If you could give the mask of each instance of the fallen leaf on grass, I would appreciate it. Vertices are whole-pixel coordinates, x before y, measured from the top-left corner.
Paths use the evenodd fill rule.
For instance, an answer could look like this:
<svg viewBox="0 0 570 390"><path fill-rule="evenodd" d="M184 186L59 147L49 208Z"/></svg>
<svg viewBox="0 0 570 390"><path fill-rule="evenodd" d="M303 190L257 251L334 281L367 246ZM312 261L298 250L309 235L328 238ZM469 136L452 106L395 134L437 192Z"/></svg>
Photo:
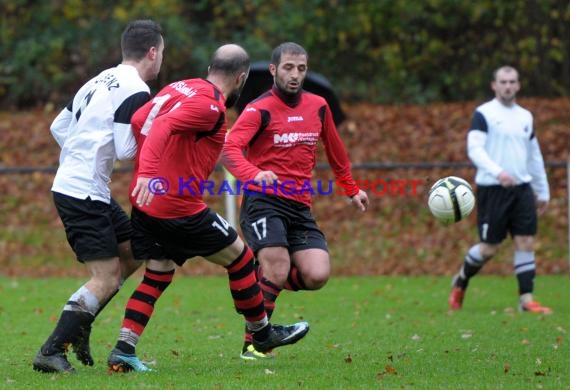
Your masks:
<svg viewBox="0 0 570 390"><path fill-rule="evenodd" d="M387 375L397 375L397 371L394 367L390 365L386 365L385 368L386 369L382 372L378 372L376 375L376 379L379 380L383 380L386 374Z"/></svg>

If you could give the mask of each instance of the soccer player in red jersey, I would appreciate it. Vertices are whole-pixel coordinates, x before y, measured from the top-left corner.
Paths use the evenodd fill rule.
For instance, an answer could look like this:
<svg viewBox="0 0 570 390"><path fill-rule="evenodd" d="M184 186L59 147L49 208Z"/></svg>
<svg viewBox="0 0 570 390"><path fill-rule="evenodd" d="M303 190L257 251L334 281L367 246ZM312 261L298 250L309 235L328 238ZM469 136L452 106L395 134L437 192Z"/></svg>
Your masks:
<svg viewBox="0 0 570 390"><path fill-rule="evenodd" d="M316 160L317 144L320 139L324 145L328 160L337 179L341 179L353 206L362 212L368 208L368 195L358 188L351 175L351 166L347 153L334 123L330 109L324 98L303 90L302 86L308 70L308 54L304 48L294 42L287 42L276 47L273 51L269 69L274 79L273 87L246 106L229 133L223 151L223 161L229 171L242 182L254 180L257 184L249 184L243 199L240 215L240 225L247 242L252 248L259 263L258 272L259 283L263 291L267 313L271 316L279 293L284 289L295 291L302 290L317 290L325 285L330 275L330 262L326 239L311 213L312 193L305 186L311 179ZM251 333L246 330L245 340L241 355L243 359L251 360L268 356L255 349L251 339Z"/></svg>
<svg viewBox="0 0 570 390"><path fill-rule="evenodd" d="M199 78L177 81L166 86L149 102L138 110L133 117L132 122L137 148L130 200L133 206L131 218L133 229L132 247L135 258L147 260L144 278L128 301L118 340L108 359L108 365L111 371L147 371L151 370L135 355L135 347L154 310L154 304L172 281L176 264L181 266L188 259L199 256L224 267L228 274L230 291L237 311L244 316L248 328L253 334L253 344L264 351L300 340L310 329L305 321L289 326L271 325L265 310L263 296L255 276L252 251L241 239L234 228L204 202L200 189L200 183L208 179L220 155L226 134L226 108L232 106L238 98L249 73L250 60L246 51L238 45L228 44L217 49L211 61L206 79Z"/></svg>

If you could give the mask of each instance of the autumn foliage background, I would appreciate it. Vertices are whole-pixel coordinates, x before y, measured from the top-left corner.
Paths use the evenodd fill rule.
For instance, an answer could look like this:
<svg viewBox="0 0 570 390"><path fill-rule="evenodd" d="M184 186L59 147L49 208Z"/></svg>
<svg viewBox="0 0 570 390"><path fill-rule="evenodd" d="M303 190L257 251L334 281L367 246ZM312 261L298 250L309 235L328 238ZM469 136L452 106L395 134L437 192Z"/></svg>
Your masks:
<svg viewBox="0 0 570 390"><path fill-rule="evenodd" d="M339 128L355 167L370 163L382 163L383 169L354 169L355 178L365 180L422 180L416 195L409 192L404 196L371 196L370 210L363 215L354 211L342 196L316 196L313 210L330 243L334 274L447 275L455 272L469 246L477 240L474 212L469 219L448 227L439 226L426 209L427 190L437 178L455 174L473 182L474 169L468 165L464 139L474 107L491 97L489 82L493 70L504 63L515 65L522 75L521 103L535 113L535 126L546 162L555 163L548 168L552 199L549 210L540 222L536 248L539 273L566 273L568 266L568 218L566 162L570 151L570 59L570 3L561 0L511 1L402 0L384 1L294 0L246 0L241 2L158 0L147 1L129 0L106 1L52 0L38 2L18 0L0 3L0 53L5 54L0 64L0 170L34 168L26 173L0 173L0 272L7 275L84 275L84 268L75 262L51 199L50 187L60 151L49 133L49 124L79 86L96 73L120 61L119 34L130 19L152 17L161 23L166 37L165 59L158 79L150 84L153 92L172 80L204 75L212 51L222 42L237 42L246 47L254 61L267 61L275 44L295 39L309 50L311 68L330 79L349 119ZM116 199L128 210L127 190L130 177L129 164L120 163L111 186ZM512 244L507 241L499 255L483 271L507 275L512 273ZM221 272L201 259L186 263L184 273L214 273ZM210 196L207 201L217 210L224 212L222 196ZM314 179L333 180L331 171L318 169ZM212 179L222 180L222 172L215 172ZM459 164L454 168L444 168L449 163ZM327 163L321 150L320 163Z"/></svg>
<svg viewBox="0 0 570 390"><path fill-rule="evenodd" d="M455 168L420 168L419 163L466 163L465 138L472 111L478 102L419 105L386 105L356 104L343 106L349 118L339 128L355 167L365 162L408 163L408 167L389 169L354 169L354 178L366 180L421 180L416 196L408 187L406 195L375 195L369 191L371 205L368 213L355 212L341 195L315 196L314 213L330 242L334 274L419 275L449 275L456 270L469 246L477 240L474 213L466 220L448 227L440 226L430 215L426 207L427 190L440 177L451 174L463 177L473 183L474 169L470 166ZM84 269L74 260L74 256L65 239L64 230L53 206L50 189L54 173L41 171L25 174L0 174L1 197L0 210L0 268L5 275L83 275ZM41 108L13 113L0 112L0 130L2 136L0 165L10 167L57 167L59 148L49 133L49 125L59 109L51 105ZM568 214L566 196L567 181L565 166L548 168L552 197L549 210L541 220L536 249L539 273L566 273L568 266L567 250ZM520 99L520 103L534 111L536 129L546 161L565 162L569 148L570 99ZM131 174L128 166L123 163L113 177L112 188L115 198L128 210L127 189ZM488 273L508 275L512 273L512 244L508 240L499 255L483 271ZM200 258L186 264L181 272L189 274L215 274L221 271ZM225 211L222 196L208 196L208 201L216 210ZM315 170L315 179L329 180L334 178L328 169ZM215 172L212 179L223 180L222 172ZM323 151L318 162L326 163Z"/></svg>

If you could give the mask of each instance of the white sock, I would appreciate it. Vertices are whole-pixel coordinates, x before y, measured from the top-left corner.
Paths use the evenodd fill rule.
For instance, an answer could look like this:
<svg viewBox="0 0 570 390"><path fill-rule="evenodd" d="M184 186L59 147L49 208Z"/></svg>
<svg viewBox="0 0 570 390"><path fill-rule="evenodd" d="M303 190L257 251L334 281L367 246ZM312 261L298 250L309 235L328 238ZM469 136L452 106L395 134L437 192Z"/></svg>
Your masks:
<svg viewBox="0 0 570 390"><path fill-rule="evenodd" d="M98 311L100 307L100 303L96 296L92 293L84 286L82 286L70 297L69 301L77 303L77 305L71 305L67 304L64 306L64 310L73 311L77 311L78 309L81 311L87 312L95 316Z"/></svg>
<svg viewBox="0 0 570 390"><path fill-rule="evenodd" d="M527 293L520 295L519 300L521 304L525 304L532 301L533 300L532 293Z"/></svg>

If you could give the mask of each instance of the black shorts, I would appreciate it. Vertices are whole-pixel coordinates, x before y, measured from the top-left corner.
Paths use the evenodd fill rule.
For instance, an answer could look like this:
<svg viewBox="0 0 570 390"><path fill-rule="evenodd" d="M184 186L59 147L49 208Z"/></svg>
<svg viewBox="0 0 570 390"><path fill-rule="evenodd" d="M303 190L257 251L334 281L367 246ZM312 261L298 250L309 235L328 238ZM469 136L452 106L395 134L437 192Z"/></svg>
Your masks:
<svg viewBox="0 0 570 390"><path fill-rule="evenodd" d="M477 186L477 214L479 235L482 242L490 244L500 244L506 237L509 232L511 236L520 235L534 236L537 232L537 221L536 204L534 192L529 184L525 184L507 188L500 186Z"/></svg>
<svg viewBox="0 0 570 390"><path fill-rule="evenodd" d="M234 243L238 236L236 230L218 214L208 208L197 214L188 217L169 219L155 218L133 207L131 215L133 230L133 237L131 241L132 250L136 259L145 260L173 260L177 265L182 266L186 260L198 256L206 257L222 250Z"/></svg>
<svg viewBox="0 0 570 390"><path fill-rule="evenodd" d="M56 192L52 192L55 206L65 228L67 239L77 258L81 262L111 258L119 256L118 244L130 240L133 232L130 221L126 213L112 197L110 204L100 201L95 201L90 198L84 199L79 199Z"/></svg>
<svg viewBox="0 0 570 390"><path fill-rule="evenodd" d="M329 251L325 236L317 225L309 207L302 203L276 196L254 193L256 194L244 194L240 214L240 225L246 241L255 253L266 247L286 247L290 253L306 249L317 248Z"/></svg>

